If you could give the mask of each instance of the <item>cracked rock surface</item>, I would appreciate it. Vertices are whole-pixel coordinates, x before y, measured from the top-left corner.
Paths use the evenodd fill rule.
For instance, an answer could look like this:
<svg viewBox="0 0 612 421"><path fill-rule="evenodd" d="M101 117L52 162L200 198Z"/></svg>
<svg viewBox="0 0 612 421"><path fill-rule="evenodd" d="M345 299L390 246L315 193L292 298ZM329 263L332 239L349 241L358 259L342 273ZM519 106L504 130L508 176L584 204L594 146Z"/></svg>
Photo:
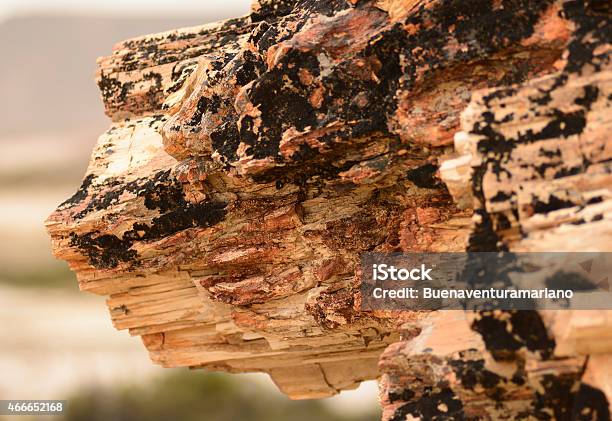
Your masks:
<svg viewBox="0 0 612 421"><path fill-rule="evenodd" d="M610 10L605 2L502 0L455 1L443 0L302 0L298 2L259 0L249 16L122 41L98 61L98 83L111 126L99 139L81 188L49 217L46 223L56 256L69 262L83 290L105 295L114 325L141 337L153 361L167 367L185 366L232 372L266 371L283 392L294 398L324 397L358 386L361 381L380 377L384 419L561 419L578 411L584 419L605 419L612 386L592 365L612 352L609 332L598 338L598 352L585 344L576 325L591 319L590 331L608 332L612 316L596 321L579 314L502 313L464 314L361 312L359 255L364 252L424 252L509 249L525 251L579 249L597 231L596 250L610 250L610 97ZM537 340L508 333L523 323L538 327Z"/></svg>

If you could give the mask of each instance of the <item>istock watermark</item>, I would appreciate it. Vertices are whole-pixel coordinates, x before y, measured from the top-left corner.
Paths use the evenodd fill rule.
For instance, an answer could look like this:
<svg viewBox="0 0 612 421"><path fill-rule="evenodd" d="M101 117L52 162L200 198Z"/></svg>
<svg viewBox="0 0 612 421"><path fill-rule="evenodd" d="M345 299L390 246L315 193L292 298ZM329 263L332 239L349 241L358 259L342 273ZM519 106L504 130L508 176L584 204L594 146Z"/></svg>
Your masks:
<svg viewBox="0 0 612 421"><path fill-rule="evenodd" d="M609 279L612 272L612 253L534 253L483 252L479 253L426 253L398 254L367 253L362 256L361 302L363 310L432 310L455 309L516 309L520 310L541 309L612 309L612 296Z"/></svg>
<svg viewBox="0 0 612 421"><path fill-rule="evenodd" d="M399 268L399 269L392 265L382 264L372 264L373 278L375 280L403 280L401 281L410 280L428 280L432 281L433 280L430 275L432 268L427 268L422 263L420 268L411 268L413 269Z"/></svg>

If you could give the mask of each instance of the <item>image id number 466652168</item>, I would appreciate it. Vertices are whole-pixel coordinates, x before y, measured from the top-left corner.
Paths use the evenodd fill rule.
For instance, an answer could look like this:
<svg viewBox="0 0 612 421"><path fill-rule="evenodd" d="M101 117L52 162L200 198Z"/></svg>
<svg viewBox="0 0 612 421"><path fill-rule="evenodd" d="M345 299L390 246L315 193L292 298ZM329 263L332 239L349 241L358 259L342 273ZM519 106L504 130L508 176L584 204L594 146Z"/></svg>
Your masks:
<svg viewBox="0 0 612 421"><path fill-rule="evenodd" d="M0 415L59 415L63 413L66 407L66 401L62 400L0 400Z"/></svg>

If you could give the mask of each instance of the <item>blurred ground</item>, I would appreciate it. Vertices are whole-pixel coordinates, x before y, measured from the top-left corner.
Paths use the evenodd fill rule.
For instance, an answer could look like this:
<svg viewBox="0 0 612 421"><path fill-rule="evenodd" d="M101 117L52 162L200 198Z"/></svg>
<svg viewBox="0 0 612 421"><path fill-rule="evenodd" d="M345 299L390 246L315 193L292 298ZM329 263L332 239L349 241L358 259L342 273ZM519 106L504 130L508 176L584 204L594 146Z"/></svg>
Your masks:
<svg viewBox="0 0 612 421"><path fill-rule="evenodd" d="M3 339L0 355L0 396L5 399L56 399L69 395L78 389L92 385L108 387L117 382L124 382L136 379L145 380L156 374L160 374L164 370L150 363L146 351L137 338L132 338L125 332L118 332L113 329L106 311L103 298L61 289L23 288L0 286L0 333Z"/></svg>
<svg viewBox="0 0 612 421"><path fill-rule="evenodd" d="M135 420L190 419L255 421L306 420L361 421L379 419L375 383L369 381L356 391L343 393L337 397L310 403L291 402L278 392L265 375L213 375L198 371L163 369L152 364L139 340L112 328L103 298L78 292L75 278L65 264L53 258L43 222L47 215L79 187L97 136L108 126L93 78L96 57L108 53L115 42L133 36L202 23L239 14L233 1L234 8L189 18L127 18L60 15L34 15L0 19L0 48L4 52L0 65L0 128L0 335L0 399L69 399L73 404L66 420ZM249 0L243 0L244 12L248 9Z"/></svg>

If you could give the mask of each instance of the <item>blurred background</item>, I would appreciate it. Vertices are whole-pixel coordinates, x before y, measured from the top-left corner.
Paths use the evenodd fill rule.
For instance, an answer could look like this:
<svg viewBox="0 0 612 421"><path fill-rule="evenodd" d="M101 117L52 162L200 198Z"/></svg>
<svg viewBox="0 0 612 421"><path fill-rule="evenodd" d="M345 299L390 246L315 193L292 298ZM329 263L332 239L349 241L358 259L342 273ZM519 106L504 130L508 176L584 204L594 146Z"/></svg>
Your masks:
<svg viewBox="0 0 612 421"><path fill-rule="evenodd" d="M103 298L78 292L76 281L66 265L53 259L43 221L56 206L74 193L80 184L96 139L109 125L94 80L96 57L110 53L113 44L125 38L218 20L248 13L251 0L226 0L219 2L196 0L161 1L157 0L0 0L0 94L0 324L0 399L69 399L67 420L232 420L259 421L302 420L363 421L380 419L375 382L364 383L357 391L345 392L334 398L313 401L293 402L284 397L265 375L227 375L175 369L163 369L152 364L139 340L112 328Z"/></svg>

